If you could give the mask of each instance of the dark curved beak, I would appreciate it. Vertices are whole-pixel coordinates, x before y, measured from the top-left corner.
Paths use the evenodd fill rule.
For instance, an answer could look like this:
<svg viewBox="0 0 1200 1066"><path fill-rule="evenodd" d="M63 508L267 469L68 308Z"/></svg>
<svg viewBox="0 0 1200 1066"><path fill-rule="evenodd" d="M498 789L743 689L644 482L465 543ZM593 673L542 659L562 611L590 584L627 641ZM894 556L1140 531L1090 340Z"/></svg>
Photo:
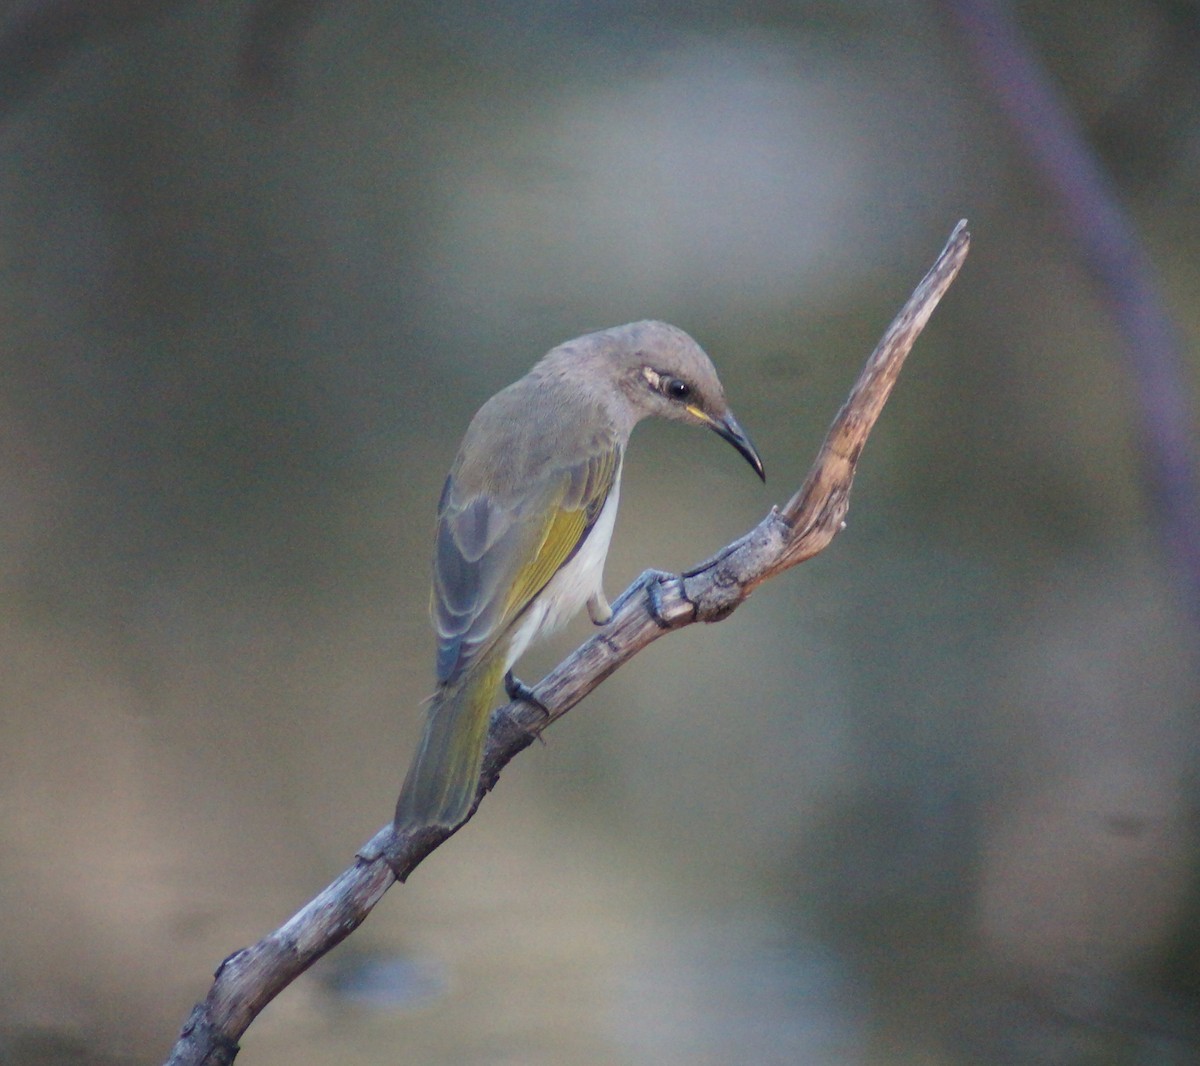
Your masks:
<svg viewBox="0 0 1200 1066"><path fill-rule="evenodd" d="M711 428L721 437L732 445L749 463L765 484L765 475L762 461L753 443L732 414L728 413L721 419L708 421Z"/></svg>

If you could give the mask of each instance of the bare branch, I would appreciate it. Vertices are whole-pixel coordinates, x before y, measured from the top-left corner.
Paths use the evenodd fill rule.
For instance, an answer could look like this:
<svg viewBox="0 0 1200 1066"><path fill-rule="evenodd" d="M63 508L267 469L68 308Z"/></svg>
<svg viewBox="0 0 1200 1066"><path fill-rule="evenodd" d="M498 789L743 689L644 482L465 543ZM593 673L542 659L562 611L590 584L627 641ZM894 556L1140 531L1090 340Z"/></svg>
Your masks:
<svg viewBox="0 0 1200 1066"><path fill-rule="evenodd" d="M989 0L946 0L982 74L1049 191L1059 199L1055 215L1073 238L1123 339L1125 361L1140 406L1142 447L1141 458L1165 553L1178 574L1193 619L1200 621L1200 480L1190 356L1178 326L1167 307L1162 284L1131 217L1061 91L1025 39L1011 5Z"/></svg>
<svg viewBox="0 0 1200 1066"><path fill-rule="evenodd" d="M943 252L884 335L830 429L804 485L781 511L775 507L753 530L698 567L679 576L647 571L615 602L613 619L535 686L532 694L549 710L544 713L530 702L515 701L493 713L478 794L466 822L495 783L504 766L539 734L644 647L667 632L698 622L713 622L727 617L760 583L824 550L843 526L856 464L911 348L966 258L970 239L963 220L955 228ZM237 1042L261 1009L295 978L357 928L395 880L404 881L418 864L457 830L434 826L398 834L390 824L379 831L358 854L356 863L286 923L253 946L231 955L220 967L206 1000L194 1007L167 1066L231 1063L238 1052Z"/></svg>

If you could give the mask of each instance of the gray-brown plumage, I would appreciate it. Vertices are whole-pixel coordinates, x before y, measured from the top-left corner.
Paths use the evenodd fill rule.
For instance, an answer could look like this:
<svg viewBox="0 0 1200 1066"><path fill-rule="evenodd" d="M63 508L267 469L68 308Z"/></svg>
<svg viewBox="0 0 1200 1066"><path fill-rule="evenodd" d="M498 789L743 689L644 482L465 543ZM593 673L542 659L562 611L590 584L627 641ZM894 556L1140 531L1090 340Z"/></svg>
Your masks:
<svg viewBox="0 0 1200 1066"><path fill-rule="evenodd" d="M487 401L471 422L444 487L438 511L431 610L437 638L437 690L431 699L425 731L404 783L396 810L396 827L455 826L465 817L475 796L491 705L502 678L532 640L559 627L585 605L598 625L612 615L600 585L618 502L623 453L635 424L650 414L709 427L733 444L762 477L759 455L730 412L714 367L702 349L685 332L662 322L644 321L589 334L554 348L525 376Z"/></svg>

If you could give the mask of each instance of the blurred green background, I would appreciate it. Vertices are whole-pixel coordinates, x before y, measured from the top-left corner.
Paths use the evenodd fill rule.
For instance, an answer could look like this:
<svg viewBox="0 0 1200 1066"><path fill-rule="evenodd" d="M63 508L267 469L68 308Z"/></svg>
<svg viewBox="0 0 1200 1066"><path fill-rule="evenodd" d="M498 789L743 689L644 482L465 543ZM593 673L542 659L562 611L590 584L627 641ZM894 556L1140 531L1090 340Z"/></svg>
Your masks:
<svg viewBox="0 0 1200 1066"><path fill-rule="evenodd" d="M768 467L767 490L717 438L649 424L632 441L607 584L612 595L644 568L695 564L793 493L870 348L962 216L975 236L968 265L921 339L862 461L846 533L813 562L765 586L727 623L687 630L648 649L513 764L474 822L383 900L365 927L270 1006L243 1041L245 1064L813 1064L1188 1063L1198 1061L1197 637L1141 482L1140 416L1108 308L1080 262L1057 201L1028 165L943 6L889 0L782 4L264 3L106 3L71 23L71 4L7 4L0 78L0 886L0 1064L161 1062L221 958L279 924L337 874L390 814L433 675L426 607L432 516L444 474L473 410L561 339L645 316L676 322L707 348ZM1200 334L1200 15L1195 4L1155 0L1067 5L1038 0L1015 9L1131 212L1189 348ZM531 680L589 631L585 620L521 665Z"/></svg>

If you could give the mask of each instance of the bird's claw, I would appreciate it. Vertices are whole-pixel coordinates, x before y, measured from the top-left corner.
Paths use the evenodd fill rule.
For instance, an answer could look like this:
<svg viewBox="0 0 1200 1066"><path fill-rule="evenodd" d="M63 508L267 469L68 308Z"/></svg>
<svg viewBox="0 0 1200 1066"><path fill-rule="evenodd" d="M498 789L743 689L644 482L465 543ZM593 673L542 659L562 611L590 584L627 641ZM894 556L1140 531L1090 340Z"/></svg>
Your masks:
<svg viewBox="0 0 1200 1066"><path fill-rule="evenodd" d="M656 622L664 628L672 628L683 615L691 616L694 612L694 606L684 595L681 578L673 573L649 568L641 574L629 588L625 590L613 605L613 611L618 610L633 596L644 589L648 600L648 610Z"/></svg>
<svg viewBox="0 0 1200 1066"><path fill-rule="evenodd" d="M545 704L535 696L532 687L515 677L511 669L506 672L503 681L504 689L510 700L526 702L537 708L548 716L549 712Z"/></svg>

